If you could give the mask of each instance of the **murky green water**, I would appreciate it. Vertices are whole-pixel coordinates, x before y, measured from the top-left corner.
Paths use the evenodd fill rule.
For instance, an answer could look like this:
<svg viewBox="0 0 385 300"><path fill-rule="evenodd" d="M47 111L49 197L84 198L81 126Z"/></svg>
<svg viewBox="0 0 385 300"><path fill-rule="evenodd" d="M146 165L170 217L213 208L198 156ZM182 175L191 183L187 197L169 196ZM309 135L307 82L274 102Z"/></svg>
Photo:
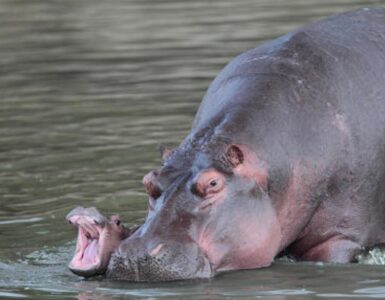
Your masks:
<svg viewBox="0 0 385 300"><path fill-rule="evenodd" d="M65 214L76 205L95 206L107 213L120 213L128 225L141 224L146 212L146 198L141 182L142 175L159 164L157 145L177 145L187 133L200 100L209 83L230 58L266 40L280 35L311 21L327 15L361 6L385 5L385 1L243 0L198 1L152 0L105 1L101 0L54 0L48 1L26 0L0 0L0 298L62 299L66 298L89 299L137 298L196 299L242 298L246 299L385 298L385 267L357 265L325 265L279 262L269 269L228 273L212 280L151 284L137 284L99 280L84 281L71 274L65 266L73 252L75 233L64 221Z"/></svg>

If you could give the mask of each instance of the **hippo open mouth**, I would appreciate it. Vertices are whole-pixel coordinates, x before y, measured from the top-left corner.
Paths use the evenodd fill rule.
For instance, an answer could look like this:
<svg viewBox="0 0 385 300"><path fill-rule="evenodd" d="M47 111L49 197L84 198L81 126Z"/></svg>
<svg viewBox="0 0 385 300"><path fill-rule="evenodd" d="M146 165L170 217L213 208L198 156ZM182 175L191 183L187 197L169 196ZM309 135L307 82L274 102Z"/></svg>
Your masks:
<svg viewBox="0 0 385 300"><path fill-rule="evenodd" d="M78 243L79 247L77 247L75 255L71 262L71 266L77 268L93 269L97 268L100 264L101 259L99 251L100 227L96 226L93 228L88 228L85 226L79 224L79 232Z"/></svg>
<svg viewBox="0 0 385 300"><path fill-rule="evenodd" d="M130 235L130 230L122 226L118 216L111 216L109 219L104 216L94 207L89 208L77 207L70 212L66 218L68 222L78 228L78 234L76 248L74 256L70 262L69 267L72 272L83 277L89 277L105 273L112 253L123 239Z"/></svg>

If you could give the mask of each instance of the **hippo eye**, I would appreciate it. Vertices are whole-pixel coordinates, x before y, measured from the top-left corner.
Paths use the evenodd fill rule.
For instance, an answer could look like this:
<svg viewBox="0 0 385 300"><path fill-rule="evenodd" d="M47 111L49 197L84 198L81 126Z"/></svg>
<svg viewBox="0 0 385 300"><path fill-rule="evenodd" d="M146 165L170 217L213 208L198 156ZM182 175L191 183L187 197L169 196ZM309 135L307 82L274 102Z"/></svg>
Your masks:
<svg viewBox="0 0 385 300"><path fill-rule="evenodd" d="M118 227L121 223L121 222L119 219L115 221L115 223Z"/></svg>
<svg viewBox="0 0 385 300"><path fill-rule="evenodd" d="M215 180L211 180L209 184L212 188L213 187L217 186L217 181Z"/></svg>
<svg viewBox="0 0 385 300"><path fill-rule="evenodd" d="M206 186L204 190L204 194L206 197L214 194L222 190L224 186L224 181L220 178L214 177L216 178L212 178L208 181Z"/></svg>
<svg viewBox="0 0 385 300"><path fill-rule="evenodd" d="M212 197L219 192L222 191L225 186L225 179L224 175L215 169L207 169L202 171L196 175L192 182L191 191L196 195L204 199L207 199Z"/></svg>

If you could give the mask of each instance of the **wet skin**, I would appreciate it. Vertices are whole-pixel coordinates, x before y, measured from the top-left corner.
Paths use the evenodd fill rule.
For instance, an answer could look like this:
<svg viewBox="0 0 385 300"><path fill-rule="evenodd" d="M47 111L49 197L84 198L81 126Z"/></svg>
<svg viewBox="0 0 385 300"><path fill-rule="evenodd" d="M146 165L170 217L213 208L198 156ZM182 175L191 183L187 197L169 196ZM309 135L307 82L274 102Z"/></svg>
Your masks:
<svg viewBox="0 0 385 300"><path fill-rule="evenodd" d="M211 277L222 271L257 268L270 265L276 256L283 251L304 260L346 263L352 261L355 255L364 248L385 242L385 76L385 9L362 9L331 17L298 30L242 54L230 62L211 84L199 108L190 133L177 149L163 151L163 165L145 176L143 182L149 196L148 215L143 225L131 235L111 244L109 261L80 275L87 276L105 272L106 277L136 281L155 281ZM89 270L87 258L82 268Z"/></svg>

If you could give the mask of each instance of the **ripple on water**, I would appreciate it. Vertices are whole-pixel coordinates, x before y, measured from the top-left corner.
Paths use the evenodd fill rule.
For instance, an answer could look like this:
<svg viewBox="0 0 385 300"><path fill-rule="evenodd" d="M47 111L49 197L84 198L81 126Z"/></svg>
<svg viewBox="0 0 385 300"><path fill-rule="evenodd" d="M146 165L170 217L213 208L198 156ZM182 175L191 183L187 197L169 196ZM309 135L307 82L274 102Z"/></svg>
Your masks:
<svg viewBox="0 0 385 300"><path fill-rule="evenodd" d="M4 221L0 221L0 225L11 224L17 224L32 223L37 222L43 220L43 218L39 217L34 217L32 218L24 219L8 220Z"/></svg>
<svg viewBox="0 0 385 300"><path fill-rule="evenodd" d="M13 298L11 299L16 298L16 299L19 298L27 298L27 295L22 294L13 292L0 291L0 298L4 297L5 298Z"/></svg>

